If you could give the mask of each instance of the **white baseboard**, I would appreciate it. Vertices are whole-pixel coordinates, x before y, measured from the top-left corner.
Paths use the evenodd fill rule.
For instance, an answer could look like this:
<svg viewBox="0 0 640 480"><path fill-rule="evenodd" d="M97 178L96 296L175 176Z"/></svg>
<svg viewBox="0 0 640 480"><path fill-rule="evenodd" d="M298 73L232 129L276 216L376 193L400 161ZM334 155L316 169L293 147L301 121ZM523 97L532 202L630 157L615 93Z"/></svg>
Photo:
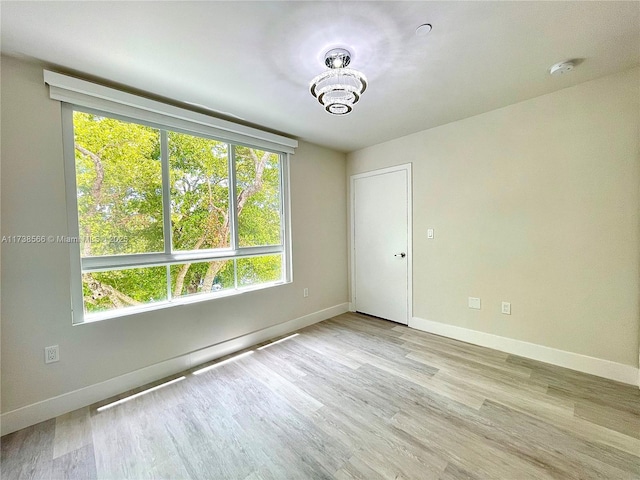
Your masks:
<svg viewBox="0 0 640 480"><path fill-rule="evenodd" d="M409 327L446 337L528 358L628 384L640 386L640 369L633 366L610 361L518 340L420 318L414 316L409 323Z"/></svg>
<svg viewBox="0 0 640 480"><path fill-rule="evenodd" d="M349 303L343 303L226 341L161 362L111 379L29 405L4 413L0 416L1 436L100 401L146 384L189 369L201 364L246 348L256 344L294 331L349 311Z"/></svg>

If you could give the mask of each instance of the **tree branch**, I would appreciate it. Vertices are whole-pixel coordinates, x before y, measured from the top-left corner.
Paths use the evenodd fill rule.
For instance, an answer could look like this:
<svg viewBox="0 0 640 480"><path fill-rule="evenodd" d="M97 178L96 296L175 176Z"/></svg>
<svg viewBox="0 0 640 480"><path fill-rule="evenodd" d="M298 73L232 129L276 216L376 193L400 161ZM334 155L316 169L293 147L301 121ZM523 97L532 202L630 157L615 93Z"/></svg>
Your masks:
<svg viewBox="0 0 640 480"><path fill-rule="evenodd" d="M104 179L104 169L100 156L83 147L76 142L74 145L77 150L83 155L90 158L93 162L96 173L96 177L93 183L91 193L93 200L94 198L93 211L88 215L92 216L96 215L101 201L102 193L102 187ZM84 222L83 229L85 239L89 239L92 234L89 222ZM89 241L85 241L83 247L83 255L88 257L91 253L91 245Z"/></svg>
<svg viewBox="0 0 640 480"><path fill-rule="evenodd" d="M92 188L92 196L96 201L96 206L100 203L101 197L101 192L102 186L104 179L104 170L101 159L99 156L78 144L79 143L75 143L75 147L79 152L85 156L90 158L94 164L96 172L96 178L94 181Z"/></svg>
<svg viewBox="0 0 640 480"><path fill-rule="evenodd" d="M253 182L248 186L238 195L237 204L238 217L249 198L259 191L262 187L263 183L263 173L268 159L271 154L270 152L264 152L261 158L258 158L255 150L249 149L250 153L254 161L255 167L255 176Z"/></svg>
<svg viewBox="0 0 640 480"><path fill-rule="evenodd" d="M89 303L96 304L98 300L106 297L117 309L126 306L140 305L140 302L130 297L107 284L98 281L91 275L87 275L87 284L91 292L91 296L85 300Z"/></svg>

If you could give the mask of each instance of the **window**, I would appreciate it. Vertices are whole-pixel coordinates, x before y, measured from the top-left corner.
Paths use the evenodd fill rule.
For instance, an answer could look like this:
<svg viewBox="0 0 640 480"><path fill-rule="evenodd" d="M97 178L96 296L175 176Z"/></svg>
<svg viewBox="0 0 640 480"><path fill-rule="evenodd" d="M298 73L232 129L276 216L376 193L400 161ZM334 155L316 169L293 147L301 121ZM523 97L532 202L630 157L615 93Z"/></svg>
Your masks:
<svg viewBox="0 0 640 480"><path fill-rule="evenodd" d="M45 71L45 80L50 86L50 97L63 101L63 126L69 218L69 241L72 251L72 296L74 324L239 293L291 281L288 193L288 155L297 142L272 134L233 124ZM86 95L99 88L100 98Z"/></svg>
<svg viewBox="0 0 640 480"><path fill-rule="evenodd" d="M95 111L73 108L73 137L79 250L81 259L83 318L88 320L165 305L187 297L224 295L244 289L286 281L284 252L283 154L140 123L130 119L116 118Z"/></svg>

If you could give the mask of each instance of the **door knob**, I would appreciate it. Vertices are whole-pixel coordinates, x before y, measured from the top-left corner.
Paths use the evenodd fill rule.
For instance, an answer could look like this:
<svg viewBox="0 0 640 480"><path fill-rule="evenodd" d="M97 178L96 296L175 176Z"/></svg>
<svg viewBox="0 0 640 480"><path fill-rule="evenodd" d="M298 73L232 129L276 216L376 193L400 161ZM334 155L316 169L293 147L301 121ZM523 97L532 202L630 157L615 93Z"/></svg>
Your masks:
<svg viewBox="0 0 640 480"><path fill-rule="evenodd" d="M393 256L397 257L399 256L403 258L406 256L406 253L403 252L399 254L396 254Z"/></svg>

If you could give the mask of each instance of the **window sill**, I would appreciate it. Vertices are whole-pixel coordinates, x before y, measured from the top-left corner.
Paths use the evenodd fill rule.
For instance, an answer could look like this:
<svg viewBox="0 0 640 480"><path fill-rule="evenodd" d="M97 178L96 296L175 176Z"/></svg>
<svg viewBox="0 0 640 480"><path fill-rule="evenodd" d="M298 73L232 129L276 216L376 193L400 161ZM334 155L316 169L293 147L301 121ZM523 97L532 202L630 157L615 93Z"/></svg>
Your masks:
<svg viewBox="0 0 640 480"><path fill-rule="evenodd" d="M85 315L83 322L73 322L74 326L82 325L120 317L131 316L152 311L187 305L234 296L287 284L292 282L282 281L277 281L258 285L226 290L207 294L196 294L176 299L149 304L142 306L130 307L116 310Z"/></svg>

